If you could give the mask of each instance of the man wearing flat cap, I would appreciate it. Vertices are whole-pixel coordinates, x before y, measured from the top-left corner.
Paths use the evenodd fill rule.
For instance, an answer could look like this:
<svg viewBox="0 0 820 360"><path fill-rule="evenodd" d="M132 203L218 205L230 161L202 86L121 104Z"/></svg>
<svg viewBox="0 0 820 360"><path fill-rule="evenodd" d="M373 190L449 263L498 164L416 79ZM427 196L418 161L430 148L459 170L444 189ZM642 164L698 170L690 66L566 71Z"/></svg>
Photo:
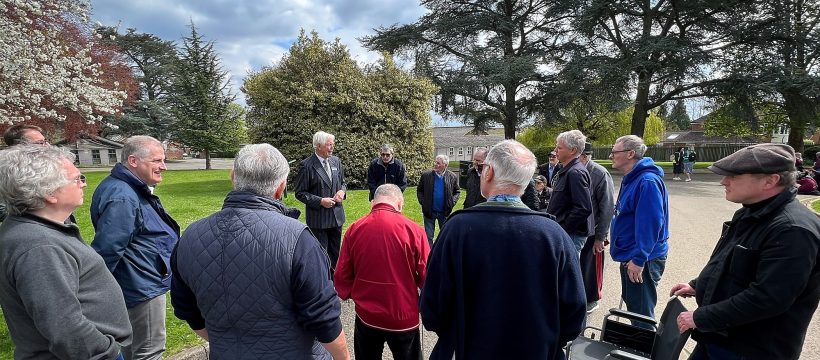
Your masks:
<svg viewBox="0 0 820 360"><path fill-rule="evenodd" d="M725 188L725 196L728 201L744 205L734 215L731 221L724 223L723 230L711 257L698 277L688 283L675 284L670 294L687 297L694 295L699 307L695 310L682 313L677 319L680 332L693 329L692 337L699 342L689 359L799 359L807 329L820 299L820 270L818 266L818 250L820 246L820 219L796 199L794 151L790 146L781 144L759 144L747 147L714 163L708 169L724 177L721 183Z"/></svg>

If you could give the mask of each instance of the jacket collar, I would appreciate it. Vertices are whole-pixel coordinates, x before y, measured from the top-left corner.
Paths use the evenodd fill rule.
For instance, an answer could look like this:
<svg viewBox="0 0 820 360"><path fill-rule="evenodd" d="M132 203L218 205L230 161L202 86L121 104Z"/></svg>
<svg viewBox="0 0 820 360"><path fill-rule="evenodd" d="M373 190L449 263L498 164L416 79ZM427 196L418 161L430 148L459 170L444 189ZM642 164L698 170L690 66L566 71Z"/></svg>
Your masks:
<svg viewBox="0 0 820 360"><path fill-rule="evenodd" d="M18 216L10 215L6 220L14 218L22 222L35 223L60 232L73 237L79 238L81 239L80 231L77 225L72 223L66 223L60 224L29 213L26 213Z"/></svg>
<svg viewBox="0 0 820 360"><path fill-rule="evenodd" d="M274 211L285 215L287 207L278 200L271 197L259 195L251 192L243 191L232 191L227 195L223 205L223 209L230 208L241 208Z"/></svg>
<svg viewBox="0 0 820 360"><path fill-rule="evenodd" d="M141 180L137 177L126 167L121 163L117 163L111 171L111 175L112 177L125 182L131 186L134 190L140 192L142 196L149 197L153 194L152 193L148 185Z"/></svg>
<svg viewBox="0 0 820 360"><path fill-rule="evenodd" d="M580 162L579 157L576 157L562 167L560 169L557 173L562 174L566 172L576 164Z"/></svg>
<svg viewBox="0 0 820 360"><path fill-rule="evenodd" d="M780 209L787 203L793 200L797 194L797 188L792 188L790 189L786 189L774 197L774 200L762 208L755 210L751 210L745 207L737 211L736 218L738 220L748 218L760 219L767 216L773 212Z"/></svg>
<svg viewBox="0 0 820 360"><path fill-rule="evenodd" d="M387 211L395 213L400 213L399 211L395 209L392 205L385 203L381 203L373 205L371 212L372 213L376 211Z"/></svg>

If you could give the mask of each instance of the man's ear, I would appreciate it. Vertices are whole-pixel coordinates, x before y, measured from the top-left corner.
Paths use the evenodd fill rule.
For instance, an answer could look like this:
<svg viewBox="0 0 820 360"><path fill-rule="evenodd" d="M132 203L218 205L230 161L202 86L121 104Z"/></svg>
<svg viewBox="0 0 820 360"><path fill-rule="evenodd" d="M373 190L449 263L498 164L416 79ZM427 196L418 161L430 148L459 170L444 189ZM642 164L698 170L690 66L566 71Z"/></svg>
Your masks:
<svg viewBox="0 0 820 360"><path fill-rule="evenodd" d="M282 182L279 186L275 191L274 194L274 198L278 200L280 200L282 197L286 188L287 183L286 181L282 181Z"/></svg>
<svg viewBox="0 0 820 360"><path fill-rule="evenodd" d="M127 159L127 165L132 168L136 168L138 159L135 155L129 155Z"/></svg>

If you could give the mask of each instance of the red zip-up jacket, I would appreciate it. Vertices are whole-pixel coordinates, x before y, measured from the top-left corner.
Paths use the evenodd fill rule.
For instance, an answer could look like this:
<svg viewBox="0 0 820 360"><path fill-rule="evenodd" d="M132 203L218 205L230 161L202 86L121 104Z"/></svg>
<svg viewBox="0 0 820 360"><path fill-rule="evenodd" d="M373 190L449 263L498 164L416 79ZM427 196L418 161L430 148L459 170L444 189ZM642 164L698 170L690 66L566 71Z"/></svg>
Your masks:
<svg viewBox="0 0 820 360"><path fill-rule="evenodd" d="M389 204L375 204L370 213L350 226L345 235L334 277L336 291L342 300L354 299L356 315L368 326L387 331L407 331L419 327L418 289L422 288L426 275L426 265L430 249L423 228L407 218Z"/></svg>

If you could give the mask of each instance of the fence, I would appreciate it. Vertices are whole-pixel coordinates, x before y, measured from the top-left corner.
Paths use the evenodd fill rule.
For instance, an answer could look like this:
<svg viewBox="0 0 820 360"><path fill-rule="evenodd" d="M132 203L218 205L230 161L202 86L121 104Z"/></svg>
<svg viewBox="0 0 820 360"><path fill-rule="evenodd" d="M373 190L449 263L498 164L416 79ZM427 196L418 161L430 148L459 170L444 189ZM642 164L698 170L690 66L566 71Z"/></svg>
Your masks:
<svg viewBox="0 0 820 360"><path fill-rule="evenodd" d="M751 144L726 144L722 145L712 145L694 146L697 153L697 161L714 162L735 152ZM650 146L647 150L645 156L653 158L656 161L670 161L670 157L679 146L672 147L664 144L664 146ZM607 159L611 150L611 146L604 148L593 148L593 155L595 159Z"/></svg>

